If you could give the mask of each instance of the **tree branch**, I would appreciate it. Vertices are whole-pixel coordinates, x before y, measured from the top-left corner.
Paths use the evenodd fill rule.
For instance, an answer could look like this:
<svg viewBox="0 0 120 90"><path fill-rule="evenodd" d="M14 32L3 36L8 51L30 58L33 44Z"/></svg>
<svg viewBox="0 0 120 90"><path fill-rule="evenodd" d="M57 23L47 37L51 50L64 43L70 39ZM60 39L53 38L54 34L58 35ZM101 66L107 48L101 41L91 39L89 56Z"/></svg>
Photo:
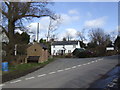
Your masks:
<svg viewBox="0 0 120 90"><path fill-rule="evenodd" d="M9 37L9 35L6 29L1 25L0 26L2 28L2 32L6 32L4 33L8 36L6 37Z"/></svg>
<svg viewBox="0 0 120 90"><path fill-rule="evenodd" d="M6 4L8 8L10 8L9 4L6 2L4 3Z"/></svg>
<svg viewBox="0 0 120 90"><path fill-rule="evenodd" d="M8 18L8 17L7 13L0 9L0 12Z"/></svg>
<svg viewBox="0 0 120 90"><path fill-rule="evenodd" d="M55 18L49 15L40 15L40 16L32 14L33 15L21 15L16 18L15 21L22 18L27 17L37 17L38 18L48 16L52 18L52 19L56 19Z"/></svg>

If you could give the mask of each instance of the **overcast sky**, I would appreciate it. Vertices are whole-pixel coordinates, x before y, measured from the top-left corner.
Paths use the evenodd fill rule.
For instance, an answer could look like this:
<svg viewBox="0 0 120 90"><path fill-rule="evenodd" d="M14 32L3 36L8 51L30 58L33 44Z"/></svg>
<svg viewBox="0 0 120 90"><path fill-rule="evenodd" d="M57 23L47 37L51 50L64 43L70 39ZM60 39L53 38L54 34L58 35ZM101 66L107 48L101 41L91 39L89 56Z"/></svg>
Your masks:
<svg viewBox="0 0 120 90"><path fill-rule="evenodd" d="M65 33L70 33L73 37L73 39L79 39L76 36L76 32L79 31L80 31L85 28L86 30L86 37L88 37L88 31L89 28L98 27L103 28L106 33L110 33L114 31L117 35L118 19L118 3L116 2L56 2L55 1L54 6L50 6L50 9L56 13L60 15L61 15L62 21L60 22L62 22L60 26L56 32L58 40L62 40L62 38L67 34ZM40 23L40 31L39 38L45 38L45 35L47 31L49 22L49 17L44 17L40 19L34 19L33 22L28 23L28 24L26 25L31 27L30 30L36 33L37 27L37 23ZM31 40L32 40L36 37L31 35Z"/></svg>

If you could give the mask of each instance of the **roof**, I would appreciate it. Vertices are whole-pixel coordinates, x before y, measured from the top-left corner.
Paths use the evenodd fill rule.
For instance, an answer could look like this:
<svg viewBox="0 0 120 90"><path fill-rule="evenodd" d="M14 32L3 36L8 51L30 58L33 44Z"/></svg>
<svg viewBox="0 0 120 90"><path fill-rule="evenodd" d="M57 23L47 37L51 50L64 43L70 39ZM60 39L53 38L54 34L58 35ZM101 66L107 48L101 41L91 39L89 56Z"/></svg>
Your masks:
<svg viewBox="0 0 120 90"><path fill-rule="evenodd" d="M41 43L35 43L39 45L44 49L48 49L48 48L45 44ZM28 48L29 47L33 45L35 44L28 44Z"/></svg>
<svg viewBox="0 0 120 90"><path fill-rule="evenodd" d="M78 41L56 41L51 44L53 45L77 45L78 43Z"/></svg>
<svg viewBox="0 0 120 90"><path fill-rule="evenodd" d="M41 43L40 42L40 46L44 49L47 49L47 46L45 44Z"/></svg>

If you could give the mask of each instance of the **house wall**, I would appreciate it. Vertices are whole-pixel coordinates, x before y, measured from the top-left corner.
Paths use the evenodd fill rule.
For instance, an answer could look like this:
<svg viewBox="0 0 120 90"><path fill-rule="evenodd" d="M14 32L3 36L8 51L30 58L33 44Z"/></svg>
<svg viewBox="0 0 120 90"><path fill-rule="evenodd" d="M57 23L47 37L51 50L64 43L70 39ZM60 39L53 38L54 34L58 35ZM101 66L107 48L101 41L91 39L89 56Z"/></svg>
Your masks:
<svg viewBox="0 0 120 90"><path fill-rule="evenodd" d="M55 45L55 48L54 45L51 45L51 55L58 55L56 54L60 51L58 50L64 50L63 47L63 45ZM71 54L76 48L80 48L80 44L79 41L77 45L64 45L64 46L66 50L65 49L65 54L69 53L68 50L71 50ZM55 49L55 54L54 52Z"/></svg>

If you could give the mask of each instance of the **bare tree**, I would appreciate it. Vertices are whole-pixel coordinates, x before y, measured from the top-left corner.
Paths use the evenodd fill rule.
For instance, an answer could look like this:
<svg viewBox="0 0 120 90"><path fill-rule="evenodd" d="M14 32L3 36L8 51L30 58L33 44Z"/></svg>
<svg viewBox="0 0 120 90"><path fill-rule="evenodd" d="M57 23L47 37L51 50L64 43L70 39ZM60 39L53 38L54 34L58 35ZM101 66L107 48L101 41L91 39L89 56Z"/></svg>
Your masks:
<svg viewBox="0 0 120 90"><path fill-rule="evenodd" d="M48 40L55 36L55 33L54 33L58 28L60 24L61 20L60 15L59 17L58 15L56 20L53 20L51 17L50 20L49 24L48 29L46 37L47 35L47 41L50 41Z"/></svg>
<svg viewBox="0 0 120 90"><path fill-rule="evenodd" d="M76 35L79 37L80 41L84 42L82 41L86 40L85 35L84 36L85 29L82 29L81 33L80 31L77 31Z"/></svg>
<svg viewBox="0 0 120 90"><path fill-rule="evenodd" d="M1 24L0 26L2 29L6 34L9 39L9 47L10 45L9 50L10 48L9 52L11 52L10 55L14 55L12 53L14 49L15 37L14 39L15 29L18 28L22 30L24 30L24 21L30 21L34 18L39 18L47 16L50 17L55 20L56 19L56 15L52 12L51 11L48 7L47 9L47 5L50 3L45 0L44 2L44 0L40 2L10 2L10 0L5 0L7 1L2 2L2 8L0 8L0 13L1 13L3 18L2 22L2 26Z"/></svg>
<svg viewBox="0 0 120 90"><path fill-rule="evenodd" d="M99 28L92 28L89 33L89 34L91 41L92 42L96 44L97 45L107 45L111 42L110 37L110 35L104 33L103 29Z"/></svg>
<svg viewBox="0 0 120 90"><path fill-rule="evenodd" d="M65 38L69 41L74 37L68 32L66 32L66 34Z"/></svg>
<svg viewBox="0 0 120 90"><path fill-rule="evenodd" d="M2 22L5 24L2 24L1 26L6 34L10 40L11 43L11 39L13 43L14 38L14 31L16 28L20 28L20 29L24 26L23 24L23 20L28 19L26 20L30 20L34 17L38 17L37 18L48 16L52 18L53 19L55 19L55 14L51 12L47 7L46 9L46 5L50 3L46 2L12 2L6 1L2 3L2 8L0 8L0 12L1 12L3 16L3 20L6 21L7 24L4 23L6 22Z"/></svg>

